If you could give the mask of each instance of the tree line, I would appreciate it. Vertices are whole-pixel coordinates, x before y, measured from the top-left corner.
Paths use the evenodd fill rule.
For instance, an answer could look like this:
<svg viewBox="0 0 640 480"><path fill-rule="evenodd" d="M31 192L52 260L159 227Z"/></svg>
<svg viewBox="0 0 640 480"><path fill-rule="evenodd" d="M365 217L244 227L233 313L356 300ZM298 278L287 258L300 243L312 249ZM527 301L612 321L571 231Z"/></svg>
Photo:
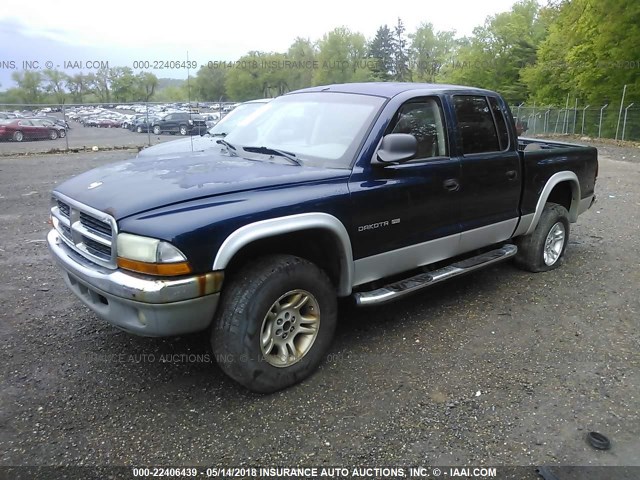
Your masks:
<svg viewBox="0 0 640 480"><path fill-rule="evenodd" d="M183 101L187 99L198 101L240 101L262 97L272 97L297 89L321 84L367 81L401 81L464 84L499 91L512 104L564 105L568 98L582 105L619 105L623 86L627 85L625 105L640 100L640 58L634 58L640 44L640 3L635 0L553 0L541 7L536 0L518 0L509 11L490 16L468 36L457 37L455 31L436 31L431 23L424 22L413 32L407 32L401 18L393 25L381 25L372 39L344 27L335 28L316 41L297 37L286 52L251 51L234 62L212 62L201 66L194 76L180 82L165 82L146 72L136 74L128 67L119 67L88 74L68 75L55 71L13 73L17 87L0 93L0 101L14 100L24 103L36 103L40 101L75 102Z"/></svg>
<svg viewBox="0 0 640 480"><path fill-rule="evenodd" d="M130 67L115 67L102 69L90 74L80 73L72 75L52 69L40 71L29 71L13 72L12 78L18 86L0 93L0 102L7 103L37 104L42 103L62 104L67 103L119 103L149 101L154 97L159 84L158 78L153 73L141 72L136 75Z"/></svg>

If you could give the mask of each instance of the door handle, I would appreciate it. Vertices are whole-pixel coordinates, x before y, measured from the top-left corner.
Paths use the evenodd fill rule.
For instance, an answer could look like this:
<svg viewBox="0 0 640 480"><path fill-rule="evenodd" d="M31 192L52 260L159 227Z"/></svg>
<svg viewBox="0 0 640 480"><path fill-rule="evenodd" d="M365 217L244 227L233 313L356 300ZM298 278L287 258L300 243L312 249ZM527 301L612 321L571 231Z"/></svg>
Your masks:
<svg viewBox="0 0 640 480"><path fill-rule="evenodd" d="M506 172L506 177L507 175L508 180L513 180L517 178L517 171L513 170L511 170Z"/></svg>
<svg viewBox="0 0 640 480"><path fill-rule="evenodd" d="M456 179L448 179L443 182L443 187L448 191L454 192L459 190L460 186L460 185Z"/></svg>

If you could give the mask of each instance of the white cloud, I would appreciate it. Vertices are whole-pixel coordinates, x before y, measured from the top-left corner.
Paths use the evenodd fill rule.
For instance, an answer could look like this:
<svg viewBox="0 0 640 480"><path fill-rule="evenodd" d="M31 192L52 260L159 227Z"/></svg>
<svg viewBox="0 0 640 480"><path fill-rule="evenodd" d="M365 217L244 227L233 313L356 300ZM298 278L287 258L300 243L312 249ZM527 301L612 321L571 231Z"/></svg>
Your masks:
<svg viewBox="0 0 640 480"><path fill-rule="evenodd" d="M75 0L59 3L54 9L50 0L31 0L28 8L16 13L0 13L0 20L11 19L23 26L25 34L38 34L74 45L108 47L119 50L130 48L145 52L149 59L162 59L167 55L184 55L188 49L199 62L210 60L235 59L250 50L285 51L296 37L318 39L325 33L338 26L345 26L370 38L381 24L394 25L399 17L404 21L408 33L416 29L420 23L429 22L438 30L456 30L459 36L470 34L475 26L482 24L487 16L510 9L514 0L494 0L490 3L473 0L450 0L446 2L390 2L383 6L361 1L325 0L321 2L304 2L287 0L274 4L270 2L188 2L154 3L118 0L91 3Z"/></svg>

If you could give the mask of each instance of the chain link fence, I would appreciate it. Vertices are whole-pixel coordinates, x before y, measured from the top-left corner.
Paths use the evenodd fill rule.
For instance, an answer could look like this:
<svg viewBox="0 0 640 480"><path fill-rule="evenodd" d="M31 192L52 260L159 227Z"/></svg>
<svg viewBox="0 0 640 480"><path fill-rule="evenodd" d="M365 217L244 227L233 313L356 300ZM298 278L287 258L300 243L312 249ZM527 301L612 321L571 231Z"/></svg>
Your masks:
<svg viewBox="0 0 640 480"><path fill-rule="evenodd" d="M195 102L184 101L180 102L94 103L70 104L0 104L0 135L0 154L40 153L52 151L61 151L98 148L100 149L141 148L173 139L179 132L163 132L155 135L152 127L158 118L171 113L189 113L189 119L200 126L197 131L189 130L189 134L201 134L213 126L238 104L231 102ZM58 135L52 134L53 129Z"/></svg>
<svg viewBox="0 0 640 480"><path fill-rule="evenodd" d="M19 118L36 118L57 120L62 129L54 140L53 134L39 138L27 135L19 142L8 131L0 132L0 155L99 148L115 149L124 148L138 149L173 139L173 134L154 134L150 126L155 118L171 112L185 112L203 117L209 129L235 106L232 102L181 102L97 103L69 104L0 104L0 123ZM640 106L629 103L621 110L619 105L590 106L567 108L533 106L522 104L511 107L513 114L525 129L525 136L544 136L570 134L593 138L601 138L634 141L640 141Z"/></svg>
<svg viewBox="0 0 640 480"><path fill-rule="evenodd" d="M511 106L513 114L527 130L523 135L529 136L538 135L542 136L567 134L578 135L593 138L601 138L634 141L640 141L640 105L636 106L632 102L621 109L612 105L561 108L555 107L538 107L525 105Z"/></svg>

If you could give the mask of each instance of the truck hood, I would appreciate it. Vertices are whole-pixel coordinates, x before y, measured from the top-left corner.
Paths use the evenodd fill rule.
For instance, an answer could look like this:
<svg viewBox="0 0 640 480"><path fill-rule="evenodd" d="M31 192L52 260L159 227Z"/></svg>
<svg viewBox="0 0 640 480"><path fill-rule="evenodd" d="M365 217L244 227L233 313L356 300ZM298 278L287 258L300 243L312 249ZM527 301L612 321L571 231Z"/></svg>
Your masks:
<svg viewBox="0 0 640 480"><path fill-rule="evenodd" d="M350 171L343 169L321 168L263 161L255 161L208 152L168 158L160 157L138 158L97 168L79 175L59 185L54 190L75 200L111 215L117 220L146 211L185 201L242 191L312 182L325 181L342 177L347 178Z"/></svg>
<svg viewBox="0 0 640 480"><path fill-rule="evenodd" d="M225 148L215 142L224 137L204 135L206 136L196 136L165 142L146 148L140 151L137 158L144 157L169 155L173 154L181 154L195 152L200 152L213 149L221 149Z"/></svg>

